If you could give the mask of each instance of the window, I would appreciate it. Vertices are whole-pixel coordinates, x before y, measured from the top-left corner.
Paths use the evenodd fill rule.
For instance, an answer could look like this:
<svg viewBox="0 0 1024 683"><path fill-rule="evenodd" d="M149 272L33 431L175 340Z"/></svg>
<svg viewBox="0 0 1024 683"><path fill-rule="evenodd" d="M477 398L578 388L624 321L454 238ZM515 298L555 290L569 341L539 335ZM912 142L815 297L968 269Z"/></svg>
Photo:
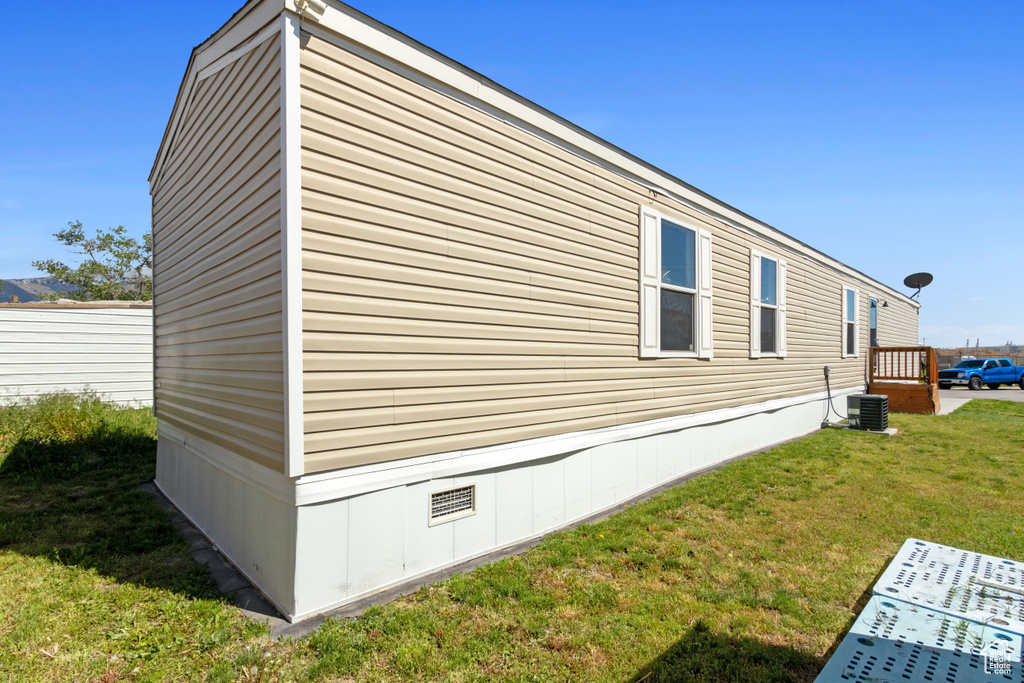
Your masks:
<svg viewBox="0 0 1024 683"><path fill-rule="evenodd" d="M859 296L858 290L843 286L842 303L842 357L857 357L859 353L859 323L858 318Z"/></svg>
<svg viewBox="0 0 1024 683"><path fill-rule="evenodd" d="M1000 367L1009 368L1013 367L1013 366L1009 360L1005 359L1001 359L997 361Z"/></svg>
<svg viewBox="0 0 1024 683"><path fill-rule="evenodd" d="M878 300L872 296L869 300L869 347L879 347L878 338L877 320L878 312Z"/></svg>
<svg viewBox="0 0 1024 683"><path fill-rule="evenodd" d="M750 266L751 278L751 357L785 357L787 345L786 340L786 276L787 266L785 261L752 250Z"/></svg>
<svg viewBox="0 0 1024 683"><path fill-rule="evenodd" d="M696 232L663 219L661 223L661 251L660 268L661 290L660 312L661 316L660 342L662 351L694 351L694 333L695 329L694 300L696 293Z"/></svg>
<svg viewBox="0 0 1024 683"><path fill-rule="evenodd" d="M708 358L713 357L711 310L712 299L711 280L711 232L692 227L647 208L641 208L640 357L689 356Z"/></svg>

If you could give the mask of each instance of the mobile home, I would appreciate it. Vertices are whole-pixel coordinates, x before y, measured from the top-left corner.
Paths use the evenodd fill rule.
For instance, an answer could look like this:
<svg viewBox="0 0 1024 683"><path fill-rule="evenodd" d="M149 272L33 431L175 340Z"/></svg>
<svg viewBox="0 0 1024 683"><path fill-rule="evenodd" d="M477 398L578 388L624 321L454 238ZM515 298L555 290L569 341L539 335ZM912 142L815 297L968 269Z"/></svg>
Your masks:
<svg viewBox="0 0 1024 683"><path fill-rule="evenodd" d="M863 391L870 334L883 346L917 345L918 304L903 294L659 170L354 9L333 1L252 0L193 52L150 177L153 205L158 486L286 616L299 620L453 564L550 532L693 471L816 430L826 415L825 365L836 397Z"/></svg>

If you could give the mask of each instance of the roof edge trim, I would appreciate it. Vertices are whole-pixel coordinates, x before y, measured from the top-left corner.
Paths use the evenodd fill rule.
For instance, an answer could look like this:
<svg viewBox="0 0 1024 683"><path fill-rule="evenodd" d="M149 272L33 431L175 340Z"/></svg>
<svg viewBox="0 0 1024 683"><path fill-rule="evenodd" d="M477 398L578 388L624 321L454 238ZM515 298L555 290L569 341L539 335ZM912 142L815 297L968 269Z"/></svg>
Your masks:
<svg viewBox="0 0 1024 683"><path fill-rule="evenodd" d="M710 218L768 240L783 249L803 255L839 273L873 285L917 309L922 305L907 295L689 184L506 88L443 54L337 0L324 0L327 9L314 22L294 10L295 0L250 0L219 29L193 50L149 178L151 195L159 181L162 160L168 151L188 99L197 82L197 75L219 58L243 45L283 12L299 15L303 28L319 35L333 36L363 47L472 99L476 107L494 116L496 111L505 114L499 118L591 162L596 163L654 192L673 199Z"/></svg>
<svg viewBox="0 0 1024 683"><path fill-rule="evenodd" d="M180 85L148 178L152 195L158 182L164 161L179 127L188 101L198 82L198 75L221 57L246 44L284 11L286 0L250 0L217 31L193 49Z"/></svg>
<svg viewBox="0 0 1024 683"><path fill-rule="evenodd" d="M804 255L842 274L873 284L918 309L922 305L907 295L702 191L487 78L481 74L338 0L325 0L328 10L315 22L302 18L303 28L318 35L333 35L364 47L486 105L482 110L494 116L494 110L510 115L499 118L549 142L561 141L563 148L580 157L599 164L653 191L673 199L709 217L766 239L787 250Z"/></svg>

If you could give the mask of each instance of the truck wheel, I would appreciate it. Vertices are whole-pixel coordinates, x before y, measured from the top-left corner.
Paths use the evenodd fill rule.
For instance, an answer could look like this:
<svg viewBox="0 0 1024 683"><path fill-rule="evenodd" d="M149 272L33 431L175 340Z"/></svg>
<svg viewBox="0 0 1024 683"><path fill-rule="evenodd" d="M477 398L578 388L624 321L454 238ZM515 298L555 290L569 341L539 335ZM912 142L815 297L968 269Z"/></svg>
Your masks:
<svg viewBox="0 0 1024 683"><path fill-rule="evenodd" d="M990 383L986 385L988 389L994 390L999 389L1001 385L998 383Z"/></svg>
<svg viewBox="0 0 1024 683"><path fill-rule="evenodd" d="M1019 380L1018 385L1022 390L1024 390L1024 377L1023 377Z"/></svg>
<svg viewBox="0 0 1024 683"><path fill-rule="evenodd" d="M978 376L974 376L969 379L968 388L971 390L980 390L982 387L982 379Z"/></svg>
<svg viewBox="0 0 1024 683"><path fill-rule="evenodd" d="M940 389L945 390L951 389L951 383L941 383L941 381L938 385ZM1024 386L1021 387L1024 388Z"/></svg>

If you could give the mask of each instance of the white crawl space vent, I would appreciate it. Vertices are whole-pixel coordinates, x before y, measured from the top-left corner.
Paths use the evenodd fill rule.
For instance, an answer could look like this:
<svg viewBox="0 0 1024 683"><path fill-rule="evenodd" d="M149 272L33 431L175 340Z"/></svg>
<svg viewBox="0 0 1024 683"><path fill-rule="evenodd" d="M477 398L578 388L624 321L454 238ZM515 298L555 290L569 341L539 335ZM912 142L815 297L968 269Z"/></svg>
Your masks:
<svg viewBox="0 0 1024 683"><path fill-rule="evenodd" d="M430 504L430 512L429 525L435 525L451 521L474 514L476 510L475 485L470 485L431 493Z"/></svg>

